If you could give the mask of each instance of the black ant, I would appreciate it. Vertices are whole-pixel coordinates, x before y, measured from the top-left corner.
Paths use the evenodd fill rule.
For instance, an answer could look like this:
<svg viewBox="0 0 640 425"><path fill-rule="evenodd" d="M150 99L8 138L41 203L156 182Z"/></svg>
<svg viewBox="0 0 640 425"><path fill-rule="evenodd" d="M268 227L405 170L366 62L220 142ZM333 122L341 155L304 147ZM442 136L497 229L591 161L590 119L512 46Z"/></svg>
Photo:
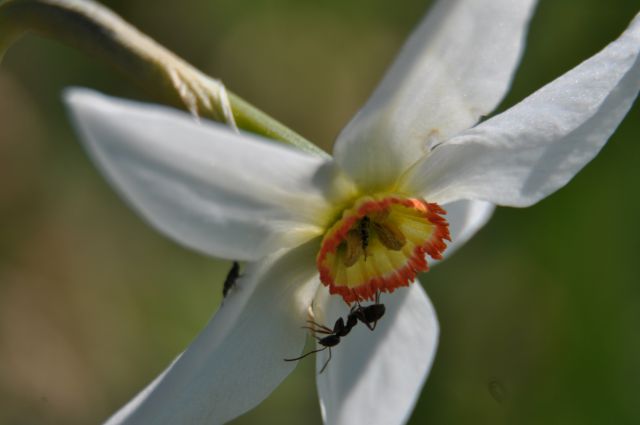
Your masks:
<svg viewBox="0 0 640 425"><path fill-rule="evenodd" d="M357 306L352 307L347 317L346 324L342 317L339 317L334 324L333 330L312 320L306 321L312 326L304 326L303 328L311 330L312 332L327 335L323 337L316 337L318 343L323 348L315 349L296 358L288 359L283 359L286 361L296 361L306 357L311 354L320 352L329 349L329 357L321 369L319 373L323 373L332 357L332 353L331 348L339 344L342 337L345 337L359 321L363 323L372 331L376 328L377 322L384 314L386 310L385 306L379 303L380 292L376 292L376 299L374 304L364 307L357 303Z"/></svg>
<svg viewBox="0 0 640 425"><path fill-rule="evenodd" d="M229 291L234 285L240 275L240 266L237 261L233 261L233 264L226 277L223 284L223 298L227 298L226 297Z"/></svg>

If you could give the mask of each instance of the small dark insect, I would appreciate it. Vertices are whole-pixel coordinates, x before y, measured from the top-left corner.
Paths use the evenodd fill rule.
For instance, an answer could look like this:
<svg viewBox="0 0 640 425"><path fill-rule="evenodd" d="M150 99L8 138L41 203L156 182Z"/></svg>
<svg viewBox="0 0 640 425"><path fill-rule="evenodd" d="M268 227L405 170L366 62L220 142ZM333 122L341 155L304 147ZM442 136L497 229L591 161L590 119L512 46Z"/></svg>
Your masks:
<svg viewBox="0 0 640 425"><path fill-rule="evenodd" d="M361 245L365 261L367 257L367 249L369 245L370 229L370 218L365 215L360 221L358 230L361 241Z"/></svg>
<svg viewBox="0 0 640 425"><path fill-rule="evenodd" d="M233 287L240 275L239 270L240 272L240 267L238 261L233 261L232 266L227 275L223 284L223 297L227 298L226 297L230 289Z"/></svg>
<svg viewBox="0 0 640 425"><path fill-rule="evenodd" d="M295 358L287 359L283 359L286 361L296 361L306 357L311 354L320 352L329 349L329 357L321 369L319 373L323 373L332 357L332 353L331 348L339 344L342 338L349 334L351 330L359 321L365 324L372 331L375 329L377 322L384 314L386 310L384 305L379 303L380 292L376 292L376 299L374 304L362 307L359 303L351 308L346 321L340 316L336 321L332 329L326 326L319 324L312 320L308 320L309 326L303 326L303 328L311 330L315 335L317 333L327 335L323 337L316 337L317 343L323 347L316 349Z"/></svg>
<svg viewBox="0 0 640 425"><path fill-rule="evenodd" d="M380 290L376 294L375 303L364 307L358 303L357 305L352 307L348 317L348 322L351 320L359 320L368 328L373 331L377 325L377 321L382 318L386 311L385 305L379 302L380 294Z"/></svg>

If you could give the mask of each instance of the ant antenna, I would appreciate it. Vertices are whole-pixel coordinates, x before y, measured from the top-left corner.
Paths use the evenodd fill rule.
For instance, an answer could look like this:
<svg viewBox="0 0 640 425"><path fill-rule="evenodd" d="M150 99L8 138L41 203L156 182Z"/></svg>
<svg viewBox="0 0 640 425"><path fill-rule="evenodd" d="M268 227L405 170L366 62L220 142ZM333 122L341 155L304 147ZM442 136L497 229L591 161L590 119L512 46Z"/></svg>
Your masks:
<svg viewBox="0 0 640 425"><path fill-rule="evenodd" d="M329 357L320 370L319 374L323 373L332 357L332 353L331 348L337 345L340 341L340 337L334 334L331 334L327 336L322 338L317 338L317 342L324 347L317 349L313 350L298 357L289 359L284 359L284 361L297 361L302 359L306 357L311 354L320 352L329 349Z"/></svg>

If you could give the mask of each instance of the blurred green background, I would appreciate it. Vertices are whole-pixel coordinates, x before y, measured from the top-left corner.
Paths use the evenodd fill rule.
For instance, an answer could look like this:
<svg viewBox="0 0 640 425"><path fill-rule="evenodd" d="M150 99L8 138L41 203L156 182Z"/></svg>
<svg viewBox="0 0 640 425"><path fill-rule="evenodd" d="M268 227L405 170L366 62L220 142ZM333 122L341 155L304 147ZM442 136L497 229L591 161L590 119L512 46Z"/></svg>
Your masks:
<svg viewBox="0 0 640 425"><path fill-rule="evenodd" d="M70 85L89 86L111 94L146 99L145 95L104 65L51 41L27 35L9 51L0 69L0 424L88 424L102 421L156 375L199 331L217 307L228 263L196 255L159 236L122 203L92 166L73 134L60 100L61 90ZM523 210L500 208L490 223L460 252L422 278L440 317L441 340L435 364L410 423L419 424L640 424L640 105L636 104L601 154L564 189L534 207ZM209 74L222 79L229 88L328 150L338 131L365 100L404 39L429 6L427 0L322 0L218 0L181 2L125 0L104 2L132 23ZM601 49L624 29L638 9L638 0L542 0L532 23L524 57L510 94L500 109L508 107ZM321 423L316 396L313 361L305 361L266 402L234 423Z"/></svg>

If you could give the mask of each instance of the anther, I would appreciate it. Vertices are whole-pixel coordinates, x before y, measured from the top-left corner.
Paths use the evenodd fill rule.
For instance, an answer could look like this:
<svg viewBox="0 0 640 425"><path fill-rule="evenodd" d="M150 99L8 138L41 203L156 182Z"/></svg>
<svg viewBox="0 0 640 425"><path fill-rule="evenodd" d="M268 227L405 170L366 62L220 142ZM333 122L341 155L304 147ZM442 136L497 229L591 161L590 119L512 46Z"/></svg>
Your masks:
<svg viewBox="0 0 640 425"><path fill-rule="evenodd" d="M398 251L403 248L406 243L406 238L405 236L396 225L390 222L383 223L374 221L372 226L375 231L378 238L383 245L388 249Z"/></svg>
<svg viewBox="0 0 640 425"><path fill-rule="evenodd" d="M354 265L358 260L363 253L363 249L361 241L360 235L358 231L351 229L347 234L344 243L346 247L345 254L343 258L343 262L346 267L350 267Z"/></svg>

